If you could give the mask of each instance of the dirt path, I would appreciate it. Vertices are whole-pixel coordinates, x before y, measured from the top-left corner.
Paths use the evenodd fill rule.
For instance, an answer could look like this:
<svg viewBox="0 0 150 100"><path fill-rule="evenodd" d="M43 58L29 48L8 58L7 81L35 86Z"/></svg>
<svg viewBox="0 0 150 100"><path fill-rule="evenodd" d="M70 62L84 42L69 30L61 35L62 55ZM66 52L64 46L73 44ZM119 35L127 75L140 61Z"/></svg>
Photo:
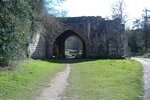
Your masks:
<svg viewBox="0 0 150 100"><path fill-rule="evenodd" d="M71 71L71 69L70 64L67 64L66 69L63 71L57 74L55 78L50 82L51 83L47 85L50 87L46 87L43 91L42 94L35 100L61 100L61 98L59 96L65 89L67 85L67 79L69 75L69 74Z"/></svg>
<svg viewBox="0 0 150 100"><path fill-rule="evenodd" d="M150 59L142 58L132 58L142 63L143 67L144 77L143 75L144 83L144 93L143 100L150 100Z"/></svg>

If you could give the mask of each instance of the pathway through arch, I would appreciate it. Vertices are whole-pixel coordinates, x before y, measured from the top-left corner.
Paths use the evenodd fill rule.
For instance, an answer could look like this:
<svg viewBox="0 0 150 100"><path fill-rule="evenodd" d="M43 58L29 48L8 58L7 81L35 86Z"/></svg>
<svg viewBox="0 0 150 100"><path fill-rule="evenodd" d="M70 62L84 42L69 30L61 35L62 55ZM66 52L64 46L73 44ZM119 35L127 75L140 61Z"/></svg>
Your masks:
<svg viewBox="0 0 150 100"><path fill-rule="evenodd" d="M46 87L43 91L42 93L39 97L38 96L36 100L60 100L62 99L58 96L61 94L62 94L66 87L68 83L67 84L67 79L71 71L70 63L69 65L68 63L64 71L61 72L57 74L55 78L50 82L51 83L47 85L50 87Z"/></svg>

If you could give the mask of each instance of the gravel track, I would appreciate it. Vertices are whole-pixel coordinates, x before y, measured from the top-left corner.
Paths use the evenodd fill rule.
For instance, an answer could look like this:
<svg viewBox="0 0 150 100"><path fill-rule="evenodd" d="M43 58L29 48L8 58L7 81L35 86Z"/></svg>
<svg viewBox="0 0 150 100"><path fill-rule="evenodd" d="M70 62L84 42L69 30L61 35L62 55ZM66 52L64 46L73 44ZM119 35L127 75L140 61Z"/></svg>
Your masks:
<svg viewBox="0 0 150 100"><path fill-rule="evenodd" d="M150 59L142 58L131 58L134 59L140 62L143 66L143 75L144 87L144 91L143 100L150 100Z"/></svg>
<svg viewBox="0 0 150 100"><path fill-rule="evenodd" d="M60 100L62 99L58 96L62 94L66 87L68 83L67 84L67 79L71 71L70 63L69 65L68 63L64 71L61 72L57 74L55 78L51 81L50 82L44 90L43 88L43 91L40 96L38 96L36 100Z"/></svg>

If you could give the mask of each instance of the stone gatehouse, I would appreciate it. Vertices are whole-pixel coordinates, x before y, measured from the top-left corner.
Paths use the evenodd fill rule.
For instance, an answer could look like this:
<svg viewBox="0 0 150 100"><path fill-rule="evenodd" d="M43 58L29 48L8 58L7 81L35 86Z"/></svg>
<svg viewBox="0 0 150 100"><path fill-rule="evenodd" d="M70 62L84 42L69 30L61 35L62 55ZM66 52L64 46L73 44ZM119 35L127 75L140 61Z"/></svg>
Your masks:
<svg viewBox="0 0 150 100"><path fill-rule="evenodd" d="M48 37L46 37L47 39L41 34L44 31L39 32L32 43L29 46L29 55L34 58L52 58L53 56L60 57L65 57L65 41L68 37L72 36L76 36L77 37L82 41L83 47L83 57L89 57L108 58L114 58L123 57L126 53L127 44L127 40L125 34L125 27L123 24L122 25L118 19L112 20L107 20L98 16L99 17L88 16L84 16L82 17L73 17L57 18L62 24L63 22L62 30ZM57 54L56 52L57 50Z"/></svg>

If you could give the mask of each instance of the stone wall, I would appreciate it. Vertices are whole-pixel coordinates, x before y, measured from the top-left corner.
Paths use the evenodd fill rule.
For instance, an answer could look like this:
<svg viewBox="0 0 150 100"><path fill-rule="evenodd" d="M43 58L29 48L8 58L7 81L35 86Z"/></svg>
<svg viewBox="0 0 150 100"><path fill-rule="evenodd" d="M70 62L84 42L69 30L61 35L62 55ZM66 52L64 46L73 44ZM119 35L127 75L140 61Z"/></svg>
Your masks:
<svg viewBox="0 0 150 100"><path fill-rule="evenodd" d="M121 22L117 19L113 20L105 20L105 19L98 16L99 17L76 17L62 18L61 21L67 25L70 25L74 27L74 28L78 28L82 30L85 35L86 36L87 36L90 48L88 56L91 57L100 57L104 58L113 57L120 57L124 56L126 51L127 45L127 40L125 34L124 25L120 23Z"/></svg>
<svg viewBox="0 0 150 100"><path fill-rule="evenodd" d="M56 39L67 30L69 30L73 31L85 42L86 50L86 57L91 57L108 58L112 57L113 58L123 57L126 53L127 45L127 40L125 34L125 29L124 31L125 26L123 24L122 25L118 19L112 20L105 20L105 19L98 16L99 17L94 17L92 16L88 17L82 16L84 17L72 17L58 18L62 24L62 31L51 35L50 35L49 39L47 36L48 41L46 41L43 35L39 34L35 37L36 39L36 41L30 44L29 48L30 54L31 57L38 58L42 58L46 57L47 54L49 58L53 56L53 44ZM42 33L44 31L41 31L38 33ZM47 29L45 30L51 30L49 29L51 28Z"/></svg>

